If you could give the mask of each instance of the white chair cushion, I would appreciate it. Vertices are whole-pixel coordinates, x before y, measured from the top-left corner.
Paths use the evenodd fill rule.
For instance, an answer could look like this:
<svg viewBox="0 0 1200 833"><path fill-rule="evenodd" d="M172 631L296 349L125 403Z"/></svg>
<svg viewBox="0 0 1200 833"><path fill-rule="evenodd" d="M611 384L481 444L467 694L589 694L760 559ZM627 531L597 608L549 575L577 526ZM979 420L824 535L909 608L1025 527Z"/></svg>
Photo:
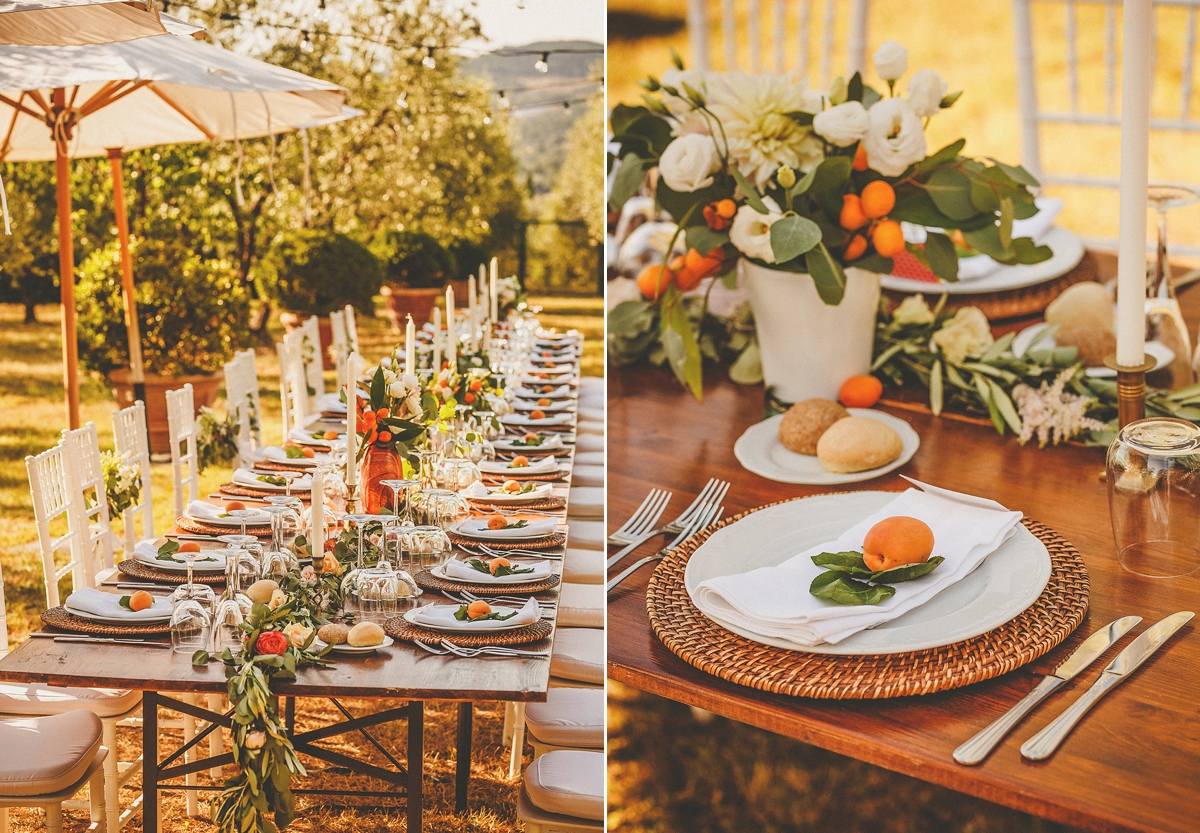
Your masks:
<svg viewBox="0 0 1200 833"><path fill-rule="evenodd" d="M604 489L591 486L574 486L569 490L568 507L568 518L575 519L602 520L604 514L605 498Z"/></svg>
<svg viewBox="0 0 1200 833"><path fill-rule="evenodd" d="M575 465L572 472L572 486L598 487L604 485L604 477L605 471L603 466L585 465Z"/></svg>
<svg viewBox="0 0 1200 833"><path fill-rule="evenodd" d="M535 759L525 771L524 783L528 796L534 805L546 811L579 818L599 820L604 817L605 753L573 750L556 750Z"/></svg>
<svg viewBox="0 0 1200 833"><path fill-rule="evenodd" d="M595 407L581 402L578 411L579 419L584 421L605 422L605 412L603 407Z"/></svg>
<svg viewBox="0 0 1200 833"><path fill-rule="evenodd" d="M557 623L559 627L604 628L605 597L604 587L599 584L577 584L563 582L558 603Z"/></svg>
<svg viewBox="0 0 1200 833"><path fill-rule="evenodd" d="M581 378L579 387L581 394L596 391L603 393L606 388L604 377L598 377L586 376Z"/></svg>
<svg viewBox="0 0 1200 833"><path fill-rule="evenodd" d="M556 632L552 651L550 672L552 676L587 683L602 683L604 678L604 662L605 632L601 629L560 627Z"/></svg>
<svg viewBox="0 0 1200 833"><path fill-rule="evenodd" d="M36 796L57 793L79 782L87 771L101 745L102 727L99 717L88 711L77 710L38 718L22 718L0 721L0 796ZM561 775L551 783L564 783Z"/></svg>
<svg viewBox="0 0 1200 833"><path fill-rule="evenodd" d="M583 452L577 451L574 457L574 463L577 465L598 465L603 466L606 462L605 458L606 456L603 451L589 451Z"/></svg>
<svg viewBox="0 0 1200 833"><path fill-rule="evenodd" d="M99 688L65 688L36 683L0 683L0 715L41 716L63 713L78 710L87 710L101 717L114 717L128 712L139 704L141 697L140 691Z"/></svg>
<svg viewBox="0 0 1200 833"><path fill-rule="evenodd" d="M603 435L599 436L588 434L582 434L578 436L575 444L577 452L581 452L596 451L603 452L605 447L605 441Z"/></svg>
<svg viewBox="0 0 1200 833"><path fill-rule="evenodd" d="M603 550L605 543L605 536L604 525L602 521L577 520L569 520L568 525L568 541L571 546L579 548L598 550Z"/></svg>
<svg viewBox="0 0 1200 833"><path fill-rule="evenodd" d="M578 549L569 547L565 552L562 578L564 582L588 585L599 585L604 583L605 577L604 553L599 550Z"/></svg>
<svg viewBox="0 0 1200 833"><path fill-rule="evenodd" d="M581 407L603 409L606 404L606 398L602 392L598 392L594 394L585 393L580 395L578 402Z"/></svg>
<svg viewBox="0 0 1200 833"><path fill-rule="evenodd" d="M605 432L605 426L603 422L586 420L580 420L577 424L577 434L590 434L603 436Z"/></svg>
<svg viewBox="0 0 1200 833"><path fill-rule="evenodd" d="M604 748L605 691L598 689L562 689L549 690L546 703L529 703L526 707L525 717L528 730L539 741L549 745L574 748Z"/></svg>

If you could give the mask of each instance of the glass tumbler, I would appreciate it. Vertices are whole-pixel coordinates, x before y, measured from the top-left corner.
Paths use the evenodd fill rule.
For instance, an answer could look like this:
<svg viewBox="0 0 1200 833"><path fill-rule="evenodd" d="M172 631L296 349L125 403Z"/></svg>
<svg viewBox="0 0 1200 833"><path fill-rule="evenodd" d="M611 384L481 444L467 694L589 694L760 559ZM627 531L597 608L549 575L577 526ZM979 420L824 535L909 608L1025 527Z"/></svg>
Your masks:
<svg viewBox="0 0 1200 833"><path fill-rule="evenodd" d="M1127 571L1147 577L1166 578L1186 575L1200 569L1200 427L1183 420L1167 418L1148 418L1131 423L1122 429L1107 454L1107 476L1112 524L1119 562Z"/></svg>
<svg viewBox="0 0 1200 833"><path fill-rule="evenodd" d="M170 622L172 650L178 653L192 654L199 650L208 650L212 621L209 609L194 599L185 599L175 604Z"/></svg>

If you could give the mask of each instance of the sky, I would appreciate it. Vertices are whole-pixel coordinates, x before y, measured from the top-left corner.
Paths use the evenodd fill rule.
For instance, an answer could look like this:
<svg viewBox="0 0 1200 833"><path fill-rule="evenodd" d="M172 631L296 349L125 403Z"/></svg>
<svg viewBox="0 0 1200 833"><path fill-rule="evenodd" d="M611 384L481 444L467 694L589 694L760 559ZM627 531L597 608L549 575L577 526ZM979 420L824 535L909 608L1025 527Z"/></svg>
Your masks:
<svg viewBox="0 0 1200 833"><path fill-rule="evenodd" d="M479 21L491 48L520 45L536 41L555 40L588 40L603 43L605 38L606 14L606 0L463 0L465 5L474 4L476 17Z"/></svg>

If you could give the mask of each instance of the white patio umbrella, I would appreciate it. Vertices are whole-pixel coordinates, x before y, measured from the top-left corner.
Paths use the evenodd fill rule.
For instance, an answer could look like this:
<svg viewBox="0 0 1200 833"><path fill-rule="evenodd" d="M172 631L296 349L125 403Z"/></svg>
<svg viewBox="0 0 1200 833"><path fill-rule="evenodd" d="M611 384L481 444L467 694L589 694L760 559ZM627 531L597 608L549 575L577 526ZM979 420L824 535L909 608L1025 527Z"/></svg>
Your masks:
<svg viewBox="0 0 1200 833"><path fill-rule="evenodd" d="M346 91L339 86L249 58L189 38L166 35L110 44L57 47L0 46L0 161L56 161L65 382L69 425L78 425L78 385L69 176L69 158L108 155L112 163L118 229L123 247L122 262L126 320L130 328L131 377L139 386L143 380L135 311L120 163L122 151L174 143L229 141L268 136L359 114L345 105Z"/></svg>
<svg viewBox="0 0 1200 833"><path fill-rule="evenodd" d="M78 45L117 42L165 34L169 31L182 35L177 27L170 27L160 14L155 0L0 0L0 45ZM193 31L203 31L202 27L188 26Z"/></svg>

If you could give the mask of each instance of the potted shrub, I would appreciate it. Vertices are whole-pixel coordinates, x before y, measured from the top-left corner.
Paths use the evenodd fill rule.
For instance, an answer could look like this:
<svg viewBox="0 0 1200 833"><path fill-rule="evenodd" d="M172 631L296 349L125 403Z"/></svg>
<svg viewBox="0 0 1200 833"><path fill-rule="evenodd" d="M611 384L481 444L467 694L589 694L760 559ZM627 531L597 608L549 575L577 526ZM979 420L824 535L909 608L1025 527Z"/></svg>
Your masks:
<svg viewBox="0 0 1200 833"><path fill-rule="evenodd" d="M329 349L332 338L328 314L349 304L367 316L374 316L373 296L378 293L383 279L379 262L369 249L346 235L329 229L299 229L281 233L257 267L257 284L261 297L281 311L280 320L289 331L299 327L308 316L319 316L321 352L325 369L334 369Z"/></svg>
<svg viewBox="0 0 1200 833"><path fill-rule="evenodd" d="M222 259L203 259L174 240L131 239L137 307L145 372L147 418L152 452L170 451L165 392L192 383L196 411L215 402L223 363L249 342L250 293L238 279L232 263ZM128 341L123 315L119 249L115 241L93 253L80 265L76 290L80 360L86 368L105 375L112 384L119 407L133 404L133 392L128 366Z"/></svg>
<svg viewBox="0 0 1200 833"><path fill-rule="evenodd" d="M430 234L417 230L393 231L382 233L372 247L383 266L386 282L382 291L387 303L388 316L397 331L401 330L406 316L411 315L418 328L429 319L430 313L446 285L455 276L456 264L450 252Z"/></svg>

